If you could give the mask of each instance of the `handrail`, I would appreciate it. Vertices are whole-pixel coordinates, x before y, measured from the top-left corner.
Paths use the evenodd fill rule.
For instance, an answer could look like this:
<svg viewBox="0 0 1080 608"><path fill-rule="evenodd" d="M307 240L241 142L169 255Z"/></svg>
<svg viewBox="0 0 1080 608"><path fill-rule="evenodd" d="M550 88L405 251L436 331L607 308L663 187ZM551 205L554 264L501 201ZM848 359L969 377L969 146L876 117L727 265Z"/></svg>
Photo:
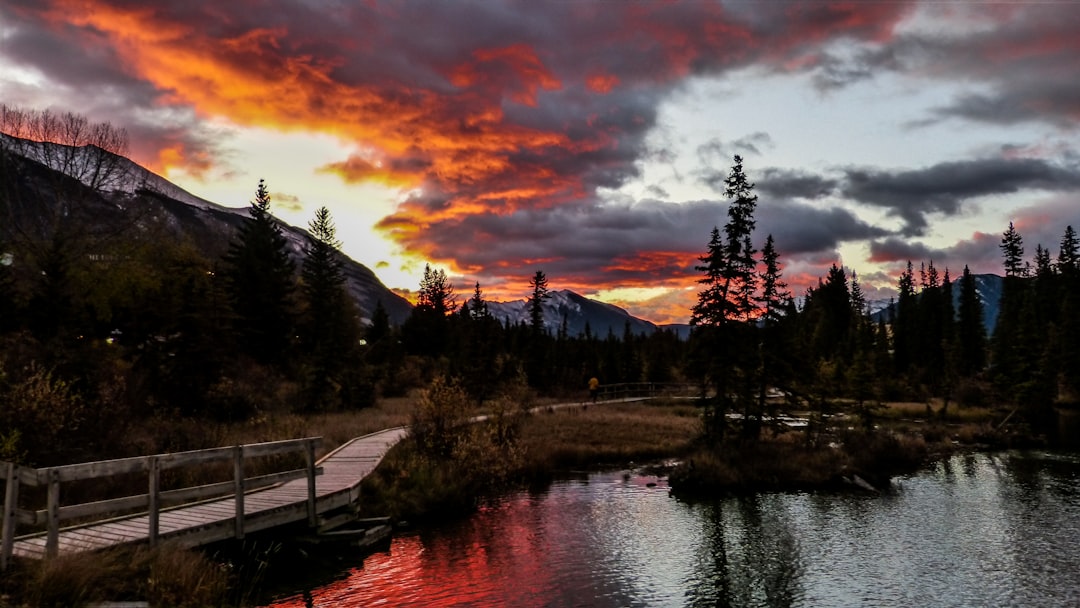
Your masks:
<svg viewBox="0 0 1080 608"><path fill-rule="evenodd" d="M638 383L617 383L598 386L597 394L598 399L607 399L612 400L638 398L654 398L664 396L697 396L700 392L700 385L692 383L670 382L640 382Z"/></svg>
<svg viewBox="0 0 1080 608"><path fill-rule="evenodd" d="M244 492L296 479L306 478L308 482L307 511L309 525L316 525L315 477L323 472L315 461L315 451L322 443L322 437L304 438L82 463L35 469L0 461L0 480L5 484L3 510L0 514L0 570L5 570L11 560L18 524L46 524L46 557L55 557L58 552L60 522L77 517L92 517L146 506L149 523L149 541L152 546L157 544L159 515L163 506L232 493L236 495L236 515L234 536L244 538ZM60 506L60 486L65 482L107 477L140 472L147 472L147 493L72 505ZM233 461L233 480L165 491L160 491L160 472L167 469L208 462ZM306 467L247 478L244 473L244 461L247 459L302 451ZM23 485L30 487L47 487L46 508L38 510L18 509L19 488Z"/></svg>

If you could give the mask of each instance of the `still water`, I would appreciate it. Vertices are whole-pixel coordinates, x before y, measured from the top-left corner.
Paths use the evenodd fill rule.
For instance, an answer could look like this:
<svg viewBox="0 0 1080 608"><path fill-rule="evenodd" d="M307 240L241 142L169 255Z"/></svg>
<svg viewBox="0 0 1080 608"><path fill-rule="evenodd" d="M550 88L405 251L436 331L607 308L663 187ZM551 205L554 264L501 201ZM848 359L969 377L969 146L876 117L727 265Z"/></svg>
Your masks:
<svg viewBox="0 0 1080 608"><path fill-rule="evenodd" d="M512 494L491 504L467 520L415 533L399 533L387 551L347 563L333 579L280 600L273 606L589 606L1080 606L1080 456L1043 452L959 455L919 474L896 480L893 493L881 496L860 494L768 493L692 504L670 497L664 478L618 472L591 475L556 483L542 492Z"/></svg>

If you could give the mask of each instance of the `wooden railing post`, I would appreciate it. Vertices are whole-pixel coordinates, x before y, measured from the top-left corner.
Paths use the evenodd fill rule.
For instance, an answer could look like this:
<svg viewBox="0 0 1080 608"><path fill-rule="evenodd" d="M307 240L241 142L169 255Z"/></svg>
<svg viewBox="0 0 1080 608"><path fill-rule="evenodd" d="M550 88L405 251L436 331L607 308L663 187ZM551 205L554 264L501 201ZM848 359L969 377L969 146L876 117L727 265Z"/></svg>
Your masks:
<svg viewBox="0 0 1080 608"><path fill-rule="evenodd" d="M316 501L316 475L315 442L314 438L306 441L305 452L307 475L308 490L307 507L308 523L311 528L317 526Z"/></svg>
<svg viewBox="0 0 1080 608"><path fill-rule="evenodd" d="M160 491L160 463L157 455L149 457L148 463L148 528L149 544L152 548L157 545L159 529Z"/></svg>
<svg viewBox="0 0 1080 608"><path fill-rule="evenodd" d="M54 468L49 468L47 472L48 487L47 494L47 523L46 556L51 558L58 556L59 536L59 506L60 484L59 471Z"/></svg>
<svg viewBox="0 0 1080 608"><path fill-rule="evenodd" d="M12 557L17 522L16 515L19 484L19 468L13 463L5 463L5 488L2 517L2 536L0 536L0 571L6 570Z"/></svg>
<svg viewBox="0 0 1080 608"><path fill-rule="evenodd" d="M235 510L235 539L244 539L244 476L243 445L237 445L234 449L234 488Z"/></svg>

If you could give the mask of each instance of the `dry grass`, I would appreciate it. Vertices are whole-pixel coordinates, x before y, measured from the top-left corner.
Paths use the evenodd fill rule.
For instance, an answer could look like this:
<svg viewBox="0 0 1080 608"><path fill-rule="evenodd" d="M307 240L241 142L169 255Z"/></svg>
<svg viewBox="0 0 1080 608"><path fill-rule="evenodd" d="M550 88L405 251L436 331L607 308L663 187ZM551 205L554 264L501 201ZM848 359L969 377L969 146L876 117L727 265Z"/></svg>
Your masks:
<svg viewBox="0 0 1080 608"><path fill-rule="evenodd" d="M943 401L938 397L925 402L888 402L874 412L876 417L888 419L941 419L941 413L943 406ZM950 422L957 422L978 423L990 421L1000 417L997 411L988 407L959 406L955 401L948 406L944 420Z"/></svg>
<svg viewBox="0 0 1080 608"><path fill-rule="evenodd" d="M700 431L700 409L680 402L668 403L655 401L597 405L581 408L543 410L526 418L521 427L521 439L529 466L535 471L563 469L570 467L586 467L609 463L622 463L686 454Z"/></svg>
<svg viewBox="0 0 1080 608"><path fill-rule="evenodd" d="M51 560L22 562L3 576L3 590L10 595L11 606L59 607L80 606L95 602L124 601L146 601L155 606L185 607L216 606L227 603L229 588L229 572L200 553L166 544L158 548L121 549L84 554L65 555Z"/></svg>

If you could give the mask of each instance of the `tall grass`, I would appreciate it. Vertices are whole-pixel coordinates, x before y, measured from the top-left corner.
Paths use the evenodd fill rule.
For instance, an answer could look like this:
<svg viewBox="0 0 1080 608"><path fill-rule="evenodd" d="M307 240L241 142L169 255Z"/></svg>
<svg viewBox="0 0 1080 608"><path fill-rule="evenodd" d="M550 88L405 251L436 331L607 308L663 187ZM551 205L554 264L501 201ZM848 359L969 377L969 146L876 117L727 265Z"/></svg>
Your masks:
<svg viewBox="0 0 1080 608"><path fill-rule="evenodd" d="M147 601L153 606L186 607L220 606L228 603L230 576L229 571L196 551L181 549L169 543L156 548L140 547L60 556L49 560L20 562L1 578L3 593L9 594L10 606L56 607L84 606L90 603L118 601Z"/></svg>

